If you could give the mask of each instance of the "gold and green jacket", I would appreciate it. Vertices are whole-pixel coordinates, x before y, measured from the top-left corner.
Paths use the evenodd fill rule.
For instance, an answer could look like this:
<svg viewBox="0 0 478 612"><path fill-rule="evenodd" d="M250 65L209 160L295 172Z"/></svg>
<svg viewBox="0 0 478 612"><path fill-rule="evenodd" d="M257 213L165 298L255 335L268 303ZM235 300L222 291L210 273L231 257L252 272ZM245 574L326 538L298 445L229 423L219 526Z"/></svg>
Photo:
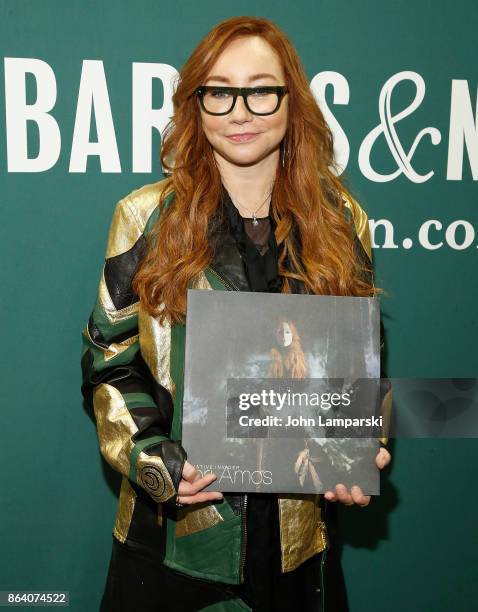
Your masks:
<svg viewBox="0 0 478 612"><path fill-rule="evenodd" d="M181 443L185 325L162 325L145 311L131 287L132 278L146 250L146 237L159 218L158 198L164 189L169 206L175 198L168 178L135 190L117 203L110 227L104 264L99 283L96 302L82 334L82 394L95 420L101 454L111 467L122 474L122 480L113 534L120 542L160 550L166 566L193 577L232 584L241 584L247 542L246 527L247 495L225 494L223 502L202 504L176 509L175 501L186 454ZM321 511L321 495L278 495L282 572L288 572L328 546L326 527ZM197 278L193 288L205 290L249 290L240 255L231 236L225 234L211 264ZM356 201L345 199L347 214L355 229L358 256L371 260L371 247L366 214ZM386 385L382 389L382 405L391 405L391 390Z"/></svg>

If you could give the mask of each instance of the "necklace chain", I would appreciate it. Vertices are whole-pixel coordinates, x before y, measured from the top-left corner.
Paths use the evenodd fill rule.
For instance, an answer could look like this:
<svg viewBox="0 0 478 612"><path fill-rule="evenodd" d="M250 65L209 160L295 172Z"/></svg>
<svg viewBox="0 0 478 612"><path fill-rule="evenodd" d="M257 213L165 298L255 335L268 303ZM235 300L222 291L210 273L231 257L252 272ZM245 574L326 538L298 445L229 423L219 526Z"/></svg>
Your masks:
<svg viewBox="0 0 478 612"><path fill-rule="evenodd" d="M271 189L262 202L258 208L257 207L255 211L252 211L238 200L237 198L233 199L231 195L231 199L235 204L235 201L243 208L252 215L252 223L255 227L256 226L258 225L257 214L262 207L263 207L267 200L270 196L272 192L272 187ZM230 194L230 190L228 189L229 194Z"/></svg>

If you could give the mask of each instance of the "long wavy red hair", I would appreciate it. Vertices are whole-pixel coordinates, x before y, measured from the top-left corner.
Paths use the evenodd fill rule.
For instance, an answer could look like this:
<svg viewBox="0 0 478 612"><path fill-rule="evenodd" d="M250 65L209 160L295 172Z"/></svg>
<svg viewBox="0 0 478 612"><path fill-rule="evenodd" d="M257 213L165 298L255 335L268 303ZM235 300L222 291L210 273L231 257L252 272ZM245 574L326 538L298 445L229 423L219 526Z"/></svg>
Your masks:
<svg viewBox="0 0 478 612"><path fill-rule="evenodd" d="M276 340L282 333L282 328L285 322L289 325L292 335L292 341L288 349L282 351L275 347L270 350L271 361L268 372L268 376L274 378L284 378L284 371L290 372L290 378L305 378L308 372L308 367L303 349L302 350L301 339L294 321L286 318L281 318L277 323L275 328Z"/></svg>
<svg viewBox="0 0 478 612"><path fill-rule="evenodd" d="M285 165L278 164L272 195L271 214L276 223L275 235L278 247L278 270L283 279L283 293L291 293L290 279L295 278L303 282L307 293L334 295L372 296L377 291L367 280L354 248L352 229L344 214L341 193L352 197L341 180L336 176L332 134L313 96L303 67L293 45L282 30L268 19L245 16L229 18L216 25L199 43L183 67L173 98L174 113L162 136L161 162L168 174L159 202L161 214L148 239L148 250L134 278L133 288L150 314L158 317L160 322L185 323L187 287L207 267L213 256L208 237L209 220L218 210L222 186L221 179L211 146L202 129L200 113L194 91L201 85L219 56L233 39L244 36L259 36L269 43L280 58L289 90L287 131L281 145L285 150ZM164 199L174 190L174 204L164 209ZM300 235L299 245L293 237L294 222ZM287 270L284 264L287 255L291 264Z"/></svg>

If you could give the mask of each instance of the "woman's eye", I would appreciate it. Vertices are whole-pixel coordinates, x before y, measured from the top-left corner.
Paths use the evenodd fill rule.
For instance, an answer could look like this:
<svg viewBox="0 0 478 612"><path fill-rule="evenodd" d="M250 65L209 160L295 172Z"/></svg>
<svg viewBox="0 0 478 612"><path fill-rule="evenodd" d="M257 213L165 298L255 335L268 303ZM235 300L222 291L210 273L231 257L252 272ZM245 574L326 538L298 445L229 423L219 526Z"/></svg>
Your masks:
<svg viewBox="0 0 478 612"><path fill-rule="evenodd" d="M262 97L270 94L269 93L269 92L265 90L261 89L258 89L253 92L254 97Z"/></svg>
<svg viewBox="0 0 478 612"><path fill-rule="evenodd" d="M225 92L220 90L215 90L211 92L210 92L213 97L218 98L219 98L231 95L230 94L229 92Z"/></svg>

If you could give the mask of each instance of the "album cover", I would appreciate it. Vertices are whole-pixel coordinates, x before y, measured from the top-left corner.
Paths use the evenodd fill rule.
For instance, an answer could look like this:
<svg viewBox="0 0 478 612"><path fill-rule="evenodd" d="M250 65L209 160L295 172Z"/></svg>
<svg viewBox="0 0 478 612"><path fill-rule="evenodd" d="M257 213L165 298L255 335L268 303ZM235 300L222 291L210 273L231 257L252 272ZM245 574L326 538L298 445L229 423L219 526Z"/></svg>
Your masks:
<svg viewBox="0 0 478 612"><path fill-rule="evenodd" d="M377 414L380 361L379 298L329 296L228 291L212 291L188 289L187 306L182 441L190 460L203 475L212 472L219 478L207 489L228 492L320 493L342 482L349 488L355 484L360 486L365 494L379 495L379 471L375 463L378 446Z"/></svg>

